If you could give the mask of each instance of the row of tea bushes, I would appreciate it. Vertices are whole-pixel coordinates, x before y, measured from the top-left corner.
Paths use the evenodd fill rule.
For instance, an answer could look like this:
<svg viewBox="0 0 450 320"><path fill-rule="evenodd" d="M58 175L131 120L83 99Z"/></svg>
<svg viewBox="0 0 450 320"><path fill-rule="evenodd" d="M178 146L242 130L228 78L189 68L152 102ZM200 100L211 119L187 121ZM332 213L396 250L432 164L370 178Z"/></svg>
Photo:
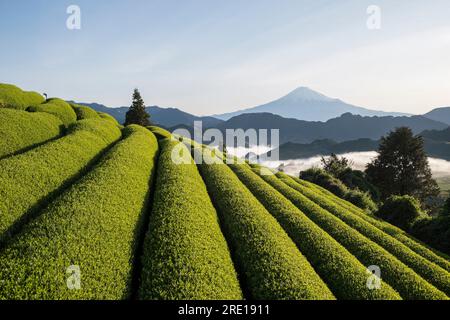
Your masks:
<svg viewBox="0 0 450 320"><path fill-rule="evenodd" d="M370 290L367 286L367 267L363 266L360 262L341 245L313 222L278 191L251 170L248 165L229 165L238 177L277 220L286 231L317 272L326 283L338 299L364 300L383 299L381 300L400 299L400 295L388 285L383 285L380 290ZM268 176L272 183L287 192L293 192L274 176Z"/></svg>
<svg viewBox="0 0 450 320"><path fill-rule="evenodd" d="M169 139L160 140L161 151L157 169L157 177L149 228L145 239L140 287L140 299L187 300L199 300L210 299L219 300L242 299L242 294L237 277L226 241L221 231L216 211L210 199L202 179L188 149L183 144ZM180 146L184 150L183 154L186 158L182 164L178 164L172 161L172 154Z"/></svg>
<svg viewBox="0 0 450 320"><path fill-rule="evenodd" d="M130 299L132 292L132 279L138 244L137 234L143 231L143 218L148 209L149 189L153 175L158 146L156 139L148 130L137 126L131 126L124 129L124 139L115 145L99 162L93 169L50 204L36 219L31 222L3 248L0 254L0 299ZM78 280L79 290L73 290L77 285Z"/></svg>
<svg viewBox="0 0 450 320"><path fill-rule="evenodd" d="M57 118L46 113L31 113L20 110L1 108L0 111L0 159L26 150L60 136L64 133L64 127L61 121Z"/></svg>
<svg viewBox="0 0 450 320"><path fill-rule="evenodd" d="M335 298L329 289L276 220L240 181L230 168L224 164L214 164L213 159L206 159L204 154L204 162L198 166L209 193L218 211L224 233L229 243L238 272L250 297L248 298L269 300L276 299L317 299L322 300ZM193 152L202 152L201 148L195 148Z"/></svg>
<svg viewBox="0 0 450 320"><path fill-rule="evenodd" d="M102 120L89 119L80 121L71 127L67 135L21 154L0 160L0 210L0 243L13 231L22 224L22 220L32 214L59 190L71 184L91 163L98 155L121 137L121 132L118 127L108 121Z"/></svg>

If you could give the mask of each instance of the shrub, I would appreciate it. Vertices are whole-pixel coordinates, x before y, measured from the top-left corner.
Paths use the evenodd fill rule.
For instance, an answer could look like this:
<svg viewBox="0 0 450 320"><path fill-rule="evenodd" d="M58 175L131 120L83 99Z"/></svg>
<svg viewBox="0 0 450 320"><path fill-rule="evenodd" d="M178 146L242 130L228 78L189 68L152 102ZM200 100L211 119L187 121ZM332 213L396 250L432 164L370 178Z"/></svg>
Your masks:
<svg viewBox="0 0 450 320"><path fill-rule="evenodd" d="M4 107L9 108L23 110L31 106L41 104L44 100L43 96L35 92L30 92L24 91L17 87L13 85L0 83L0 107Z"/></svg>
<svg viewBox="0 0 450 320"><path fill-rule="evenodd" d="M350 169L352 168L348 168L342 171L337 177L340 181L350 189L358 189L364 193L368 193L373 201L378 202L380 201L381 194L377 187L376 187L368 181L368 179L363 171L356 170Z"/></svg>
<svg viewBox="0 0 450 320"><path fill-rule="evenodd" d="M12 231L22 224L22 219L27 218L56 193L68 185L83 172L101 152L121 137L121 132L116 126L107 121L101 120L90 119L80 121L72 127L68 135L16 156L0 160L0 211L0 243Z"/></svg>
<svg viewBox="0 0 450 320"><path fill-rule="evenodd" d="M206 159L199 167L209 193L217 209L222 226L234 256L234 260L242 280L252 299L276 300L281 299L334 299L333 295L295 245L275 219L239 180L229 167L224 164L207 164L214 163L213 159ZM194 152L201 152L198 148ZM202 156L207 157L206 153Z"/></svg>
<svg viewBox="0 0 450 320"><path fill-rule="evenodd" d="M379 290L368 290L367 285L367 275L366 268L350 253L341 245L313 222L302 212L280 193L256 174L246 165L229 165L239 178L253 194L278 221L295 243L338 299L400 299L399 295L389 285L385 285ZM296 192L278 180L275 176L267 177L271 182L286 192L291 194Z"/></svg>
<svg viewBox="0 0 450 320"><path fill-rule="evenodd" d="M377 207L368 194L360 191L356 189L352 190L350 189L338 179L333 176L329 173L322 169L318 168L312 168L307 170L300 173L300 179L306 180L314 183L321 186L330 191L337 196L344 199L365 210L370 213L377 209Z"/></svg>
<svg viewBox="0 0 450 320"><path fill-rule="evenodd" d="M421 210L419 201L414 198L410 196L391 196L385 201L381 207L376 213L377 216L390 223L406 231L410 229L415 220L425 215Z"/></svg>
<svg viewBox="0 0 450 320"><path fill-rule="evenodd" d="M149 130L156 135L155 136L159 139L163 139L170 138L172 137L172 134L168 131L162 128L155 126L147 126L148 130Z"/></svg>
<svg viewBox="0 0 450 320"><path fill-rule="evenodd" d="M362 192L358 190L355 190L349 189L344 198L344 199L362 209L366 210L366 212L372 213L376 211L378 209L377 205L373 202L370 196L367 192Z"/></svg>
<svg viewBox="0 0 450 320"><path fill-rule="evenodd" d="M106 113L102 112L97 112L98 115L103 119L110 121L119 126L120 125L118 121L112 116Z"/></svg>
<svg viewBox="0 0 450 320"><path fill-rule="evenodd" d="M446 201L442 209L441 215L448 216L450 216L450 196Z"/></svg>
<svg viewBox="0 0 450 320"><path fill-rule="evenodd" d="M29 113L21 110L5 109L0 109L0 159L9 156L50 140L58 137L63 134L63 126L60 120L53 116L45 113Z"/></svg>
<svg viewBox="0 0 450 320"><path fill-rule="evenodd" d="M413 225L411 229L411 233L416 237L421 240L427 243L437 249L450 255L450 216L447 215L443 215L435 218L427 217L429 218L418 219Z"/></svg>
<svg viewBox="0 0 450 320"><path fill-rule="evenodd" d="M179 143L166 139L160 141L161 153L158 164L156 185L149 228L144 244L140 290L140 298L144 299L185 300L199 300L212 299L217 300L242 299L242 294L227 244L219 226L217 214L212 204L202 179L186 147ZM185 164L177 164L172 161L172 153L174 148L184 148Z"/></svg>
<svg viewBox="0 0 450 320"><path fill-rule="evenodd" d="M72 103L70 103L71 108L72 107L76 114L77 118L77 120L90 119L96 119L100 118L100 116L96 111L89 107Z"/></svg>
<svg viewBox="0 0 450 320"><path fill-rule="evenodd" d="M386 250L408 266L429 282L447 294L450 294L450 274L445 270L424 258L397 240L369 223L360 217L350 214L347 210L343 210L330 199L301 186L288 176L284 174L279 174L280 179L288 185L297 191L309 200L319 204L322 208L326 210L349 226Z"/></svg>
<svg viewBox="0 0 450 320"><path fill-rule="evenodd" d="M75 112L70 105L66 102L58 98L51 98L53 99L48 99L45 103L27 108L27 111L32 112L46 112L55 116L59 118L63 123L66 127L73 123L77 121L77 116Z"/></svg>
<svg viewBox="0 0 450 320"><path fill-rule="evenodd" d="M300 179L306 180L312 182L321 186L332 192L334 194L341 198L345 196L348 191L347 187L340 181L332 176L332 175L323 170L319 168L312 168L305 171L300 172Z"/></svg>
<svg viewBox="0 0 450 320"><path fill-rule="evenodd" d="M0 277L2 281L1 299L123 299L130 298L131 292L132 274L138 241L137 236L143 229L143 217L147 209L149 188L158 147L156 139L151 133L142 128L133 126L124 130L125 138L113 147L90 172L61 195L45 209L39 217L28 225L4 248L0 255ZM70 265L79 266L81 274L81 290L68 290L66 283L67 279L70 275L66 271Z"/></svg>
<svg viewBox="0 0 450 320"><path fill-rule="evenodd" d="M327 190L319 186L306 181L294 178L295 182L304 187L321 194L333 200L335 204L344 210L363 219L379 229L385 232L401 242L412 250L428 260L438 265L448 271L450 271L450 265L449 258L445 255L432 249L427 247L422 243L413 238L402 230L378 218L368 215L359 208L350 203L339 198Z"/></svg>

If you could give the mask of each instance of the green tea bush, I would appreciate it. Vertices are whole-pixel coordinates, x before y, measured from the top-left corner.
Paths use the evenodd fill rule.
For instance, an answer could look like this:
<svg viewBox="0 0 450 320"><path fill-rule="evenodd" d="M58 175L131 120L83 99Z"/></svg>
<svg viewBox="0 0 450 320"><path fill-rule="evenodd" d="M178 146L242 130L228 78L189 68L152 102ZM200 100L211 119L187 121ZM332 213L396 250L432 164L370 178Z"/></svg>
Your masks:
<svg viewBox="0 0 450 320"><path fill-rule="evenodd" d="M400 299L399 294L386 284L382 286L380 290L370 290L367 286L368 275L365 267L350 253L341 245L313 222L302 212L280 193L255 173L246 165L234 165L229 165L237 176L265 207L278 221L318 273L338 299L360 299L364 300L379 299ZM269 176L270 181L286 192L291 194L296 192L285 185L274 176Z"/></svg>
<svg viewBox="0 0 450 320"><path fill-rule="evenodd" d="M27 108L27 111L32 112L46 112L55 116L59 118L63 123L66 127L77 121L77 116L75 112L71 106L65 101L58 98L51 98L53 99L48 99L45 103Z"/></svg>
<svg viewBox="0 0 450 320"><path fill-rule="evenodd" d="M100 116L96 111L91 108L86 106L80 105L74 103L70 103L71 108L72 107L76 114L77 118L77 120L90 119L96 119L100 118Z"/></svg>
<svg viewBox="0 0 450 320"><path fill-rule="evenodd" d="M419 201L414 198L410 196L392 196L387 199L376 213L376 216L406 231L410 229L415 221L420 218L426 216L421 210Z"/></svg>
<svg viewBox="0 0 450 320"><path fill-rule="evenodd" d="M147 129L151 131L151 132L155 134L155 135L158 139L162 139L171 138L172 136L172 134L168 131L162 128L155 126L148 126Z"/></svg>
<svg viewBox="0 0 450 320"><path fill-rule="evenodd" d="M0 83L0 107L10 108L15 109L24 110L31 106L38 105L44 102L43 96L35 92L30 92L24 91L16 86L13 85Z"/></svg>
<svg viewBox="0 0 450 320"><path fill-rule="evenodd" d="M148 209L149 189L158 148L156 138L147 130L137 126L129 126L124 131L124 139L115 145L99 162L91 171L52 202L36 219L28 224L0 253L0 299L129 299L132 291L131 283L138 242L138 234L143 231L143 217ZM79 266L81 290L70 290L66 284L71 274L67 269L71 265Z"/></svg>
<svg viewBox="0 0 450 320"><path fill-rule="evenodd" d="M280 179L292 188L297 191L305 198L321 208L325 209L328 214L339 220L343 224L348 226L351 230L356 231L363 235L387 251L413 270L423 278L447 294L450 294L450 275L447 271L436 265L419 255L397 240L372 225L361 218L351 214L335 205L333 201L319 194L300 186L289 176L281 174L277 174ZM398 288L391 284L396 289L402 294Z"/></svg>
<svg viewBox="0 0 450 320"><path fill-rule="evenodd" d="M224 164L207 164L214 163L213 159L207 159L204 153L205 159L199 167L209 193L217 209L222 226L234 256L234 260L243 283L253 299L275 300L282 299L334 299L333 295L276 220L240 181L230 168ZM203 152L198 149L194 149L194 152Z"/></svg>
<svg viewBox="0 0 450 320"><path fill-rule="evenodd" d="M57 118L51 115L44 113L29 113L21 110L7 109L0 109L0 159L14 154L56 138L64 133L64 127L61 121Z"/></svg>
<svg viewBox="0 0 450 320"><path fill-rule="evenodd" d="M227 244L219 225L216 210L212 204L202 179L195 165L187 148L183 145L170 139L160 140L161 152L157 169L157 177L149 227L144 244L144 251L142 261L142 272L140 286L140 298L155 300L205 300L209 299L218 300L242 299L243 297ZM172 161L172 152L180 147L184 149L185 163L177 164Z"/></svg>
<svg viewBox="0 0 450 320"><path fill-rule="evenodd" d="M445 255L428 247L412 237L404 231L376 217L367 214L359 208L337 197L327 190L319 186L306 181L295 178L292 178L295 182L302 186L319 193L329 198L337 205L348 212L357 216L372 224L374 226L390 235L401 242L412 250L428 260L438 265L448 271L450 271L450 264L448 256Z"/></svg>
<svg viewBox="0 0 450 320"><path fill-rule="evenodd" d="M18 224L22 224L20 220L29 216L49 198L56 192L71 182L90 164L92 160L109 146L121 137L121 131L113 124L104 120L87 119L77 122L70 130L67 135L57 140L50 142L19 155L0 160L0 210L0 245L3 239L8 236L10 230L16 228Z"/></svg>
<svg viewBox="0 0 450 320"><path fill-rule="evenodd" d="M101 118L112 122L118 126L120 126L119 122L112 116L106 113L102 112L97 112L97 113L100 117Z"/></svg>
<svg viewBox="0 0 450 320"><path fill-rule="evenodd" d="M380 267L382 280L388 284L401 295L402 299L448 299L446 295L430 284L401 262L395 257L384 249L358 232L299 192L292 188L287 192L285 188L280 188L279 184L275 184L269 175L261 175L260 169L252 169L257 173L267 182L280 192L320 227L342 245L362 263L367 267L373 265ZM284 182L283 178L278 179Z"/></svg>

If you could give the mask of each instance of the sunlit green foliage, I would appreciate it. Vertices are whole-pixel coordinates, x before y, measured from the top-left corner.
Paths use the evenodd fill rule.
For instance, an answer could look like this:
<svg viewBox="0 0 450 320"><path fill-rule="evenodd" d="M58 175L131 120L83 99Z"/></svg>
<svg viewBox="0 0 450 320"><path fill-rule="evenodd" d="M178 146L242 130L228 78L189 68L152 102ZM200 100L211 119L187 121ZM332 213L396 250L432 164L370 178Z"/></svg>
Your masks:
<svg viewBox="0 0 450 320"><path fill-rule="evenodd" d="M219 226L217 214L212 204L202 179L195 165L187 148L181 143L167 139L160 141L161 151L157 172L157 178L152 210L150 217L150 226L145 240L140 288L140 299L188 300L219 299L242 299L242 294L227 244ZM172 153L179 150L184 158L182 163L178 164L172 161Z"/></svg>
<svg viewBox="0 0 450 320"><path fill-rule="evenodd" d="M149 188L158 148L156 138L146 129L136 126L129 126L124 131L124 139L115 145L88 174L62 194L3 249L0 255L0 299L123 299L130 298L132 287L132 273L136 252L138 236L143 230L143 219L148 209ZM67 272L67 268L73 265L79 267L81 289L71 291L66 284L72 274Z"/></svg>
<svg viewBox="0 0 450 320"><path fill-rule="evenodd" d="M160 139L164 139L172 137L172 134L168 131L160 127L154 126L147 126L148 129L154 133L157 138Z"/></svg>
<svg viewBox="0 0 450 320"><path fill-rule="evenodd" d="M312 221L280 193L255 173L246 165L234 165L229 165L239 178L278 221L312 265L316 271L327 284L338 299L400 299L399 295L388 285L383 285L380 290L370 290L367 286L367 267L363 266L360 262L341 245ZM286 192L295 192L273 177L266 177Z"/></svg>
<svg viewBox="0 0 450 320"><path fill-rule="evenodd" d="M46 113L30 113L20 110L8 109L0 109L0 159L24 150L52 139L56 138L62 134L64 128L62 122L57 118Z"/></svg>
<svg viewBox="0 0 450 320"><path fill-rule="evenodd" d="M52 98L43 103L27 108L27 111L32 112L45 112L53 115L59 118L63 123L67 127L73 123L77 121L77 115L73 109L68 103L61 99L57 98Z"/></svg>
<svg viewBox="0 0 450 320"><path fill-rule="evenodd" d="M402 230L379 219L374 216L368 215L360 209L348 202L344 201L327 190L311 183L295 178L293 178L297 183L318 193L326 196L336 204L348 212L358 216L401 242L414 251L430 261L438 265L448 271L450 271L450 263L447 256L439 252L434 251L410 236Z"/></svg>
<svg viewBox="0 0 450 320"><path fill-rule="evenodd" d="M98 115L103 119L108 120L119 126L120 125L118 121L112 116L106 113L102 112L97 112Z"/></svg>
<svg viewBox="0 0 450 320"><path fill-rule="evenodd" d="M309 199L317 203L322 207L368 238L388 251L408 266L425 279L447 294L450 294L450 273L421 256L394 238L382 231L363 219L351 214L341 208L328 198L299 185L291 178L284 174L279 174L280 178L287 184Z"/></svg>
<svg viewBox="0 0 450 320"><path fill-rule="evenodd" d="M397 258L375 243L314 202L309 199L295 189L291 188L294 192L288 192L282 188L273 183L269 178L274 176L261 175L261 177L269 183L287 198L320 227L329 234L342 245L360 261L367 266L376 265L380 267L382 271L382 279L394 288L405 299L447 299L446 295L427 282L407 266L400 262ZM282 181L287 184L290 178L286 178L281 177ZM258 174L261 170L254 169Z"/></svg>
<svg viewBox="0 0 450 320"><path fill-rule="evenodd" d="M205 156L205 160L199 167L209 193L218 211L223 228L229 244L234 255L234 261L244 282L247 286L252 298L257 299L334 299L333 295L276 220L240 181L228 166L224 164L207 164L215 162ZM201 152L198 148L194 152Z"/></svg>
<svg viewBox="0 0 450 320"><path fill-rule="evenodd" d="M86 106L80 105L74 103L70 103L71 106L75 112L77 117L77 120L90 119L95 118L93 119L97 119L101 117L100 116L96 111L91 108Z"/></svg>
<svg viewBox="0 0 450 320"><path fill-rule="evenodd" d="M24 110L31 106L38 105L44 102L44 97L38 93L25 91L13 85L0 83L0 108L2 107L15 109Z"/></svg>
<svg viewBox="0 0 450 320"><path fill-rule="evenodd" d="M80 121L71 127L67 135L57 140L50 142L19 155L0 160L0 210L0 241L7 236L11 228L16 228L22 218L27 216L46 201L48 197L61 188L70 185L75 178L90 164L92 160L110 145L121 137L121 131L112 122L101 120L90 119Z"/></svg>

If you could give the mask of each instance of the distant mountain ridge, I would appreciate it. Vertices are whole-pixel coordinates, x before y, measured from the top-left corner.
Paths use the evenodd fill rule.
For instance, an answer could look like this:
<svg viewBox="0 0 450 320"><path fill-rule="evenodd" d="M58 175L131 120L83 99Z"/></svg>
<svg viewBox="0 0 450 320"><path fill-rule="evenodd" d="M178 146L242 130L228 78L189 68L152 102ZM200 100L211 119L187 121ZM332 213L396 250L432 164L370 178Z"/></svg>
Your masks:
<svg viewBox="0 0 450 320"><path fill-rule="evenodd" d="M424 116L430 119L438 121L445 123L450 126L450 107L443 107L441 108L437 108L425 114Z"/></svg>
<svg viewBox="0 0 450 320"><path fill-rule="evenodd" d="M228 120L234 117L242 114L257 113L272 113L287 118L291 118L299 120L312 121L326 121L330 119L338 117L345 113L351 113L355 115L368 116L408 116L409 114L394 112L388 112L372 110L365 108L349 104L338 99L333 99L306 87L299 87L285 96L269 103L258 106L252 108L248 108L234 112L215 115L213 117L224 120Z"/></svg>
<svg viewBox="0 0 450 320"><path fill-rule="evenodd" d="M332 153L339 154L351 152L356 152L377 151L380 140L363 139L359 139L341 142L339 143L327 138L326 140L317 140L308 144L302 144L289 142L281 145L278 149L280 160L285 160L302 159L317 156L327 156ZM424 138L424 143L425 151L429 157L434 157L450 161L450 128L442 130L427 130L419 134Z"/></svg>
<svg viewBox="0 0 450 320"><path fill-rule="evenodd" d="M316 140L320 140L329 139L337 142L341 142L358 139L369 139L376 140L398 127L406 126L412 129L415 134L421 133L425 130L442 130L448 127L446 124L426 118L422 116L400 117L394 117L390 116L384 117L364 117L347 113L339 117L331 119L325 122L315 122L284 118L280 116L268 113L260 113L256 114L242 114L220 124L216 127L223 132L227 129L280 129L280 143L292 142L299 143L310 143Z"/></svg>
<svg viewBox="0 0 450 320"><path fill-rule="evenodd" d="M193 126L194 121L202 121L204 127L212 127L217 125L224 121L211 117L202 117L193 115L175 108L163 108L156 106L145 107L147 111L151 116L151 121L155 124L162 126L166 128L182 125ZM85 103L77 102L77 103L88 106L97 111L107 113L116 118L119 123L124 123L125 121L126 113L130 107L124 107L112 108L96 103Z"/></svg>

